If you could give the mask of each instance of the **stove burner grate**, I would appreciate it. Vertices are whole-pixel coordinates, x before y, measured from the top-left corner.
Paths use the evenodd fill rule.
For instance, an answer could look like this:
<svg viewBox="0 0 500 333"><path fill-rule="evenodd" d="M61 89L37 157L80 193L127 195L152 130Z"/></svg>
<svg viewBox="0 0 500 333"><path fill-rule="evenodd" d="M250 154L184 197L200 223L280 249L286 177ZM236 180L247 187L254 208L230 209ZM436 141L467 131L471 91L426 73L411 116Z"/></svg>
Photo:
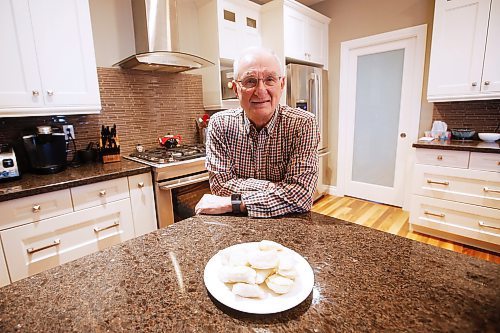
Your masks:
<svg viewBox="0 0 500 333"><path fill-rule="evenodd" d="M155 148L141 152L133 152L129 156L155 163L163 164L193 159L203 157L206 155L204 146L198 146L194 145L192 146L185 146L166 149L167 148Z"/></svg>

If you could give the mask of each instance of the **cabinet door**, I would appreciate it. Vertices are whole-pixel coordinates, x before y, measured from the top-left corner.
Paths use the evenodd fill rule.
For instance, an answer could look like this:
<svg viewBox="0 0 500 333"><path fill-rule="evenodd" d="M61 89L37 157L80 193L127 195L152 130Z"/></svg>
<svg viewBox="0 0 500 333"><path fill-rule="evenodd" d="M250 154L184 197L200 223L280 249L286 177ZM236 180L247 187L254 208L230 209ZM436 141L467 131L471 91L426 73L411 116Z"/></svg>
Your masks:
<svg viewBox="0 0 500 333"><path fill-rule="evenodd" d="M0 44L0 108L17 107L29 107L43 105L43 100L38 70L35 47L31 23L29 13L29 9L27 1L19 0L2 0L0 3Z"/></svg>
<svg viewBox="0 0 500 333"><path fill-rule="evenodd" d="M76 259L88 254L104 249L112 245L117 244L134 237L134 231L129 198L116 202L33 223L5 230L0 233L1 239L4 245L5 255L11 278L13 282L23 278Z"/></svg>
<svg viewBox="0 0 500 333"><path fill-rule="evenodd" d="M90 13L87 0L29 0L29 8L31 17L37 56L43 89L43 96L46 106L100 105L100 101L91 26Z"/></svg>
<svg viewBox="0 0 500 333"><path fill-rule="evenodd" d="M305 49L306 57L308 61L319 64L325 64L326 62L324 58L325 50L327 41L325 36L327 27L322 23L312 19L308 19L307 24L307 37L305 41L306 48Z"/></svg>
<svg viewBox="0 0 500 333"><path fill-rule="evenodd" d="M10 280L4 255L4 254L1 241L0 239L0 287L10 284Z"/></svg>
<svg viewBox="0 0 500 333"><path fill-rule="evenodd" d="M488 35L485 54L484 65L481 90L486 93L494 93L498 94L500 91L500 0L492 0L489 20Z"/></svg>
<svg viewBox="0 0 500 333"><path fill-rule="evenodd" d="M481 84L481 78L488 24L488 18L490 6L490 0L456 0L452 1L438 0L436 2L429 75L428 92L429 99L432 100L431 96L442 95L450 96L474 94L480 92Z"/></svg>
<svg viewBox="0 0 500 333"><path fill-rule="evenodd" d="M235 59L239 50L239 46L242 41L240 40L239 35L241 16L236 5L234 3L227 1L223 1L219 11L219 28L220 30L219 35L220 57L226 59Z"/></svg>
<svg viewBox="0 0 500 333"><path fill-rule="evenodd" d="M305 45L304 45L306 37L306 25L307 17L301 13L289 7L284 7L284 30L285 42L284 40L285 57L297 59L298 60L307 61L305 53Z"/></svg>
<svg viewBox="0 0 500 333"><path fill-rule="evenodd" d="M130 197L134 222L134 228L136 237L150 232L157 229L157 224L155 202L151 174L147 173L128 177L130 192Z"/></svg>

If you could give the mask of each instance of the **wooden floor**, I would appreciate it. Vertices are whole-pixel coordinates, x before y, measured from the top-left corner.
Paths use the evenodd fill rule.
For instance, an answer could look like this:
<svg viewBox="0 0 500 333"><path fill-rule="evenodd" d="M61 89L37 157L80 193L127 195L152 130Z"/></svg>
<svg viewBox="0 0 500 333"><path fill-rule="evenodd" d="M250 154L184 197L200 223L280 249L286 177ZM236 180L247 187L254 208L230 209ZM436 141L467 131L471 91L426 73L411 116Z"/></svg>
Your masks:
<svg viewBox="0 0 500 333"><path fill-rule="evenodd" d="M350 197L338 197L327 195L314 204L312 210L314 212L344 220L394 234L411 239L475 257L497 263L500 263L500 256L491 252L452 242L418 233L409 231L409 213L399 208L362 200Z"/></svg>

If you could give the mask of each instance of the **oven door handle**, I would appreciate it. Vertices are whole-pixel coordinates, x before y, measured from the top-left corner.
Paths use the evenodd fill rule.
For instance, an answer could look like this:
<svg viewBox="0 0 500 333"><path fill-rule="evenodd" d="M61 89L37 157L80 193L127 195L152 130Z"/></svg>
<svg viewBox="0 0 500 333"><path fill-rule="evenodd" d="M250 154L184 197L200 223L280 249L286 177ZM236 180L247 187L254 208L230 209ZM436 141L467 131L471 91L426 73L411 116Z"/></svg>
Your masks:
<svg viewBox="0 0 500 333"><path fill-rule="evenodd" d="M183 186L192 184L208 180L209 178L209 173L205 173L200 175L200 176L193 179L192 177L188 177L172 181L158 187L162 190L169 190Z"/></svg>

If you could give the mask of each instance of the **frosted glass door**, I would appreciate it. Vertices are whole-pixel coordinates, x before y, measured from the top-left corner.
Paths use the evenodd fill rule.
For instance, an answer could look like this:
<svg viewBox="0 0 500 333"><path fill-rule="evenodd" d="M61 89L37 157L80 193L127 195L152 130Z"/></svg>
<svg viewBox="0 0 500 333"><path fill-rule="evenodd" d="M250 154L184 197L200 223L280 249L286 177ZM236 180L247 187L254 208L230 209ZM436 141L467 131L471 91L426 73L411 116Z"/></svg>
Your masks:
<svg viewBox="0 0 500 333"><path fill-rule="evenodd" d="M339 141L337 191L337 195L346 195L401 207L405 203L404 198L409 182L407 178L407 164L412 152L412 143L418 139L418 123L420 116L420 104L422 92L423 67L425 56L425 26L418 26L344 42L341 46L341 67L339 105Z"/></svg>
<svg viewBox="0 0 500 333"><path fill-rule="evenodd" d="M403 73L404 49L358 56L357 67L354 137L352 171L352 181L390 187L394 187L394 180L398 139L399 118L401 99L401 88Z"/></svg>

